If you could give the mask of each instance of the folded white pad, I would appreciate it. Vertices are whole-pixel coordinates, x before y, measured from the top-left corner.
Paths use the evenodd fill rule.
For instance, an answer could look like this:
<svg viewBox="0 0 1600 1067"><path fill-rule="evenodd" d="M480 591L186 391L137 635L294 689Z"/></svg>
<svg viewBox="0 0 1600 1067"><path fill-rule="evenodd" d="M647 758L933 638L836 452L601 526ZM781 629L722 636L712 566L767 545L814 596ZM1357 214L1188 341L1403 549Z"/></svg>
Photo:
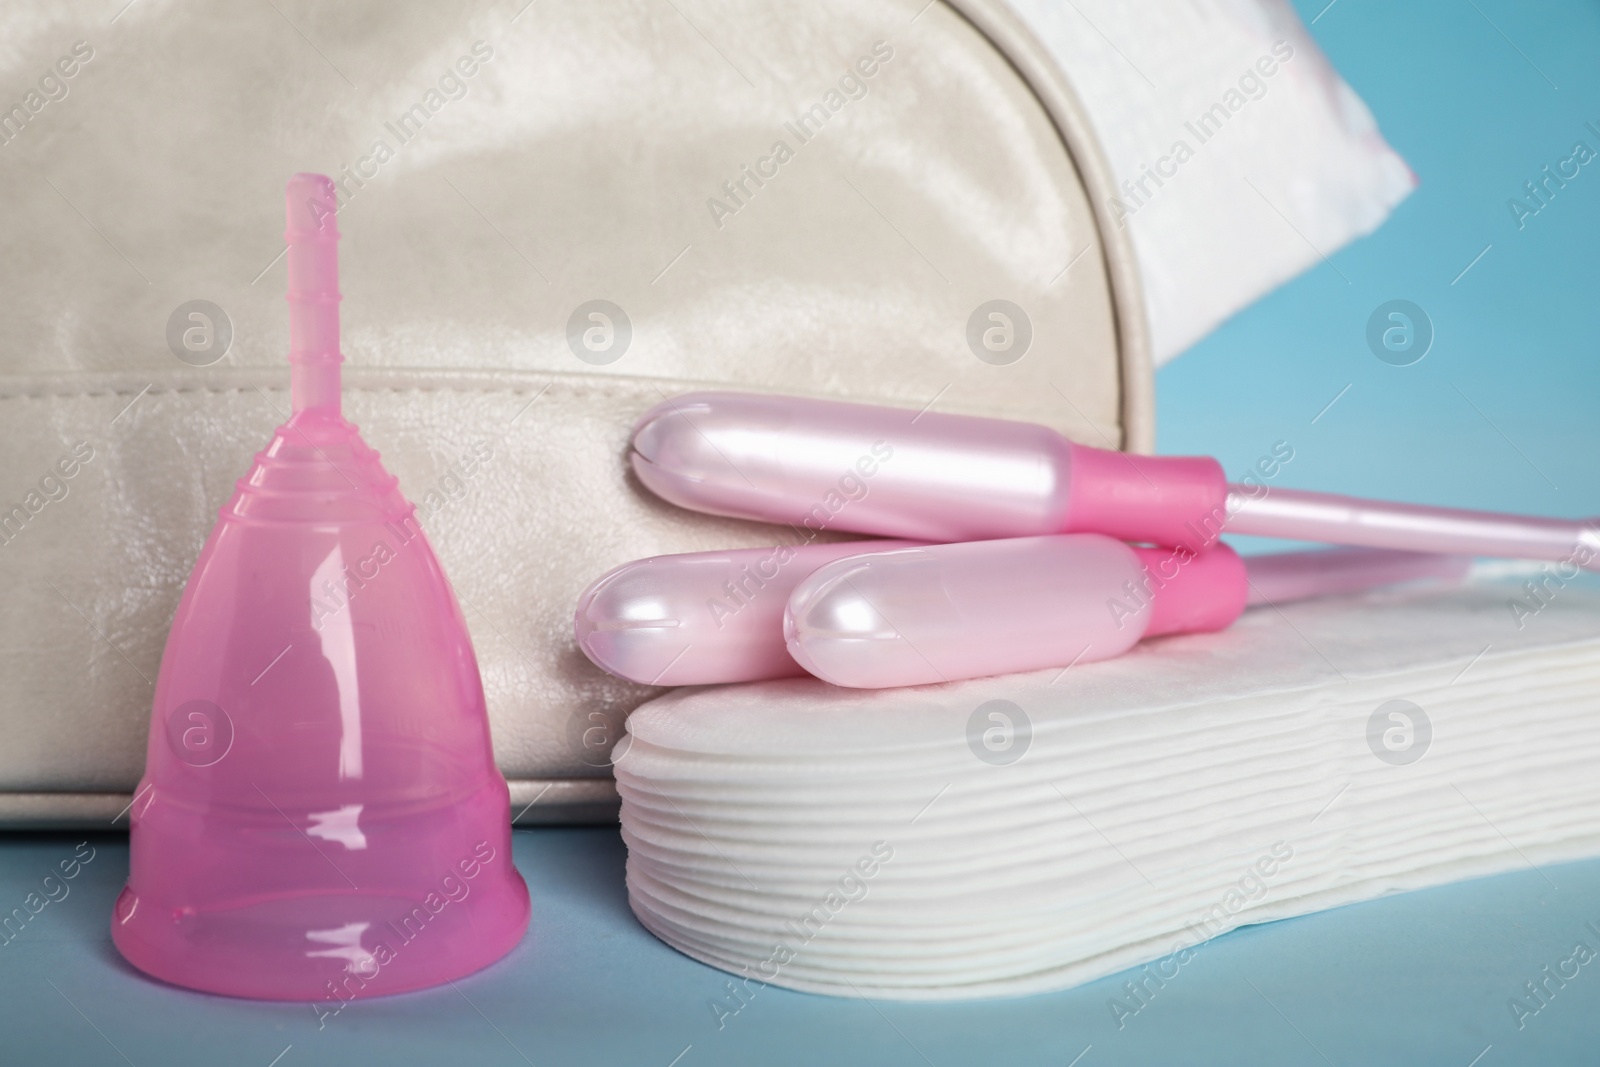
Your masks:
<svg viewBox="0 0 1600 1067"><path fill-rule="evenodd" d="M1287 0L1168 0L1156 6L1117 0L1007 0L1057 59L1085 105L1120 189L1108 209L1131 233L1144 283L1156 364L1165 363L1245 305L1379 225L1417 183L1405 162L1385 143L1368 108L1328 62Z"/></svg>
<svg viewBox="0 0 1600 1067"><path fill-rule="evenodd" d="M1462 878L1600 854L1600 594L1570 585L1533 601L1515 584L1478 584L1450 591L1393 591L1252 610L1227 633L1153 640L1122 659L1054 671L879 693L843 690L808 680L676 691L637 710L615 755L631 906L645 927L682 952L747 980L835 995L930 999L996 996L1059 989L1151 960L1152 974L1175 975L1201 941L1232 928Z"/></svg>

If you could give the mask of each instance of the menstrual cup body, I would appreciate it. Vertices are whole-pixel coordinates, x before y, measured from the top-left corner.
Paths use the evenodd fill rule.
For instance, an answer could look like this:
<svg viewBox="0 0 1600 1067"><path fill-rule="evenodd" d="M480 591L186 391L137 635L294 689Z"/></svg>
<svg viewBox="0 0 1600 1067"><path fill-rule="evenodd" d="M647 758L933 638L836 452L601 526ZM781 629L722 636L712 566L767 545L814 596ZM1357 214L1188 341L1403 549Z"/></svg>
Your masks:
<svg viewBox="0 0 1600 1067"><path fill-rule="evenodd" d="M110 924L118 950L139 969L176 984L229 995L330 1003L429 986L472 972L503 956L521 937L530 915L526 888L511 862L507 787L493 761L480 677L462 616L412 509L355 429L333 412L299 412L280 430L222 511L185 590L165 652L155 695L144 777L131 810L131 872Z"/></svg>

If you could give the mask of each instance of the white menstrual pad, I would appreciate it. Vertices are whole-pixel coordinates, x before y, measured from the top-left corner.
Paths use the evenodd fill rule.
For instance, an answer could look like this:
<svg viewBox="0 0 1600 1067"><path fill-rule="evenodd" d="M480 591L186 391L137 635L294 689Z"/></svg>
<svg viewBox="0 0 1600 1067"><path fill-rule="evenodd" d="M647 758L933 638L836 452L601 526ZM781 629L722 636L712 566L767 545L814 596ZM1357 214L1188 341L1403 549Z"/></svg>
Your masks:
<svg viewBox="0 0 1600 1067"><path fill-rule="evenodd" d="M1287 0L1168 0L1156 5L1119 0L1007 0L1059 62L1084 104L1119 187L1107 210L1130 232L1142 273L1156 365L1172 359L1239 309L1377 227L1418 182L1405 163L1384 140L1370 111L1323 54Z"/></svg>
<svg viewBox="0 0 1600 1067"><path fill-rule="evenodd" d="M1511 601L1536 606L1516 584L1480 583L1457 589L1392 591L1254 609L1226 633L1151 640L1121 659L1056 670L901 690L855 692L808 680L679 690L637 709L615 757L631 906L647 929L690 956L750 980L826 994L913 999L988 997L1060 989L1145 962L1167 975L1188 960L1190 946L1229 929L1454 880L1600 854L1600 593L1573 585L1558 589L1534 615L1512 612Z"/></svg>

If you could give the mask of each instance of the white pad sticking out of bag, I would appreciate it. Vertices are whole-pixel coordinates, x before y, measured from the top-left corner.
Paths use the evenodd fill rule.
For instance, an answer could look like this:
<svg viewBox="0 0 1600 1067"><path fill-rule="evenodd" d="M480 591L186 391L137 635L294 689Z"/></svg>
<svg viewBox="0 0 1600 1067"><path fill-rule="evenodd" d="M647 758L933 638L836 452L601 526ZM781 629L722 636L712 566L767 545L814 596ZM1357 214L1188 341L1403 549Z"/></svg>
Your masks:
<svg viewBox="0 0 1600 1067"><path fill-rule="evenodd" d="M1143 277L1156 364L1176 356L1236 311L1380 224L1417 183L1413 173L1384 140L1369 109L1330 64L1286 0L1170 0L1154 5L1113 0L1008 0L1057 59L1084 104L1120 189L1111 211L1130 231Z"/></svg>

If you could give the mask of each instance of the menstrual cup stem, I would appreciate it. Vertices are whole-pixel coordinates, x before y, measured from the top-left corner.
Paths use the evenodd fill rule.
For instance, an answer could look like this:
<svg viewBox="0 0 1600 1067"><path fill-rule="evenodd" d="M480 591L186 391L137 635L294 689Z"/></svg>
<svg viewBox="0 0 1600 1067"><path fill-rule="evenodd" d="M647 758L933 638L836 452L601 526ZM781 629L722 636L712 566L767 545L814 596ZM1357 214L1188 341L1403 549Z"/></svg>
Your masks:
<svg viewBox="0 0 1600 1067"><path fill-rule="evenodd" d="M322 174L297 173L286 186L286 228L288 283L292 406L295 413L317 411L339 415L341 391L339 317L337 197L333 181Z"/></svg>

